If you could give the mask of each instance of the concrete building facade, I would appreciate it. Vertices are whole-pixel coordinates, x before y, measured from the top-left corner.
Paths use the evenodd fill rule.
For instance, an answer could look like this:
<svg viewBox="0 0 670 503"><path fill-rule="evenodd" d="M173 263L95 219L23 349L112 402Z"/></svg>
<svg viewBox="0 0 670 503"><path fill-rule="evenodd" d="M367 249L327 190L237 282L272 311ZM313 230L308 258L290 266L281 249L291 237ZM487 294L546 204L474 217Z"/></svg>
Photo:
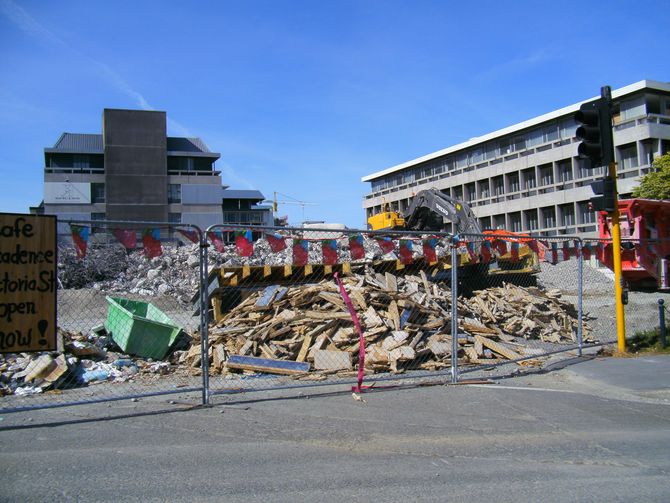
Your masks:
<svg viewBox="0 0 670 503"><path fill-rule="evenodd" d="M56 215L62 219L141 221L167 222L198 225L202 228L222 222L222 203L223 189L220 172L215 169L215 162L221 155L210 151L200 138L168 137L166 133L166 113L159 111L104 109L102 120L102 134L85 134L63 133L54 146L44 149L45 161L43 213ZM67 226L61 226L60 233L69 233Z"/></svg>
<svg viewBox="0 0 670 503"><path fill-rule="evenodd" d="M380 211L385 204L398 211L405 211L415 193L429 187L436 187L449 196L468 202L484 228L501 229L517 232L530 232L545 235L578 234L593 236L597 234L595 213L589 208L589 200L593 195L589 184L604 175L604 169L588 170L586 162L577 157L578 139L574 136L577 125L573 118L580 105L596 98L592 98L546 114L363 177L362 182L371 182L371 192L364 196L363 205L367 218ZM640 177L650 171L653 159L670 151L670 84L645 80L613 91L613 129L620 195L630 194Z"/></svg>

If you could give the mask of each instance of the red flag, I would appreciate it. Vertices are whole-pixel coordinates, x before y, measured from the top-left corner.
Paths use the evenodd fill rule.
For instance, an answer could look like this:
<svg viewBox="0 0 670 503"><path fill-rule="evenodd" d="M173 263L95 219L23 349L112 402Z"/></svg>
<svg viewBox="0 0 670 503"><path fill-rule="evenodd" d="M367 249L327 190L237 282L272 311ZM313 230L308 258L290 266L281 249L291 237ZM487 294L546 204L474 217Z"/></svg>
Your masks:
<svg viewBox="0 0 670 503"><path fill-rule="evenodd" d="M160 233L159 229L142 229L142 236L143 248L145 256L150 259L162 255L162 249L160 239Z"/></svg>
<svg viewBox="0 0 670 503"><path fill-rule="evenodd" d="M245 231L235 231L235 239L236 249L238 254L243 257L249 257L253 255L253 247L252 234L250 230Z"/></svg>
<svg viewBox="0 0 670 503"><path fill-rule="evenodd" d="M75 246L76 256L77 258L81 258L85 257L87 250L87 243L89 236L90 228L86 227L70 224L72 235L73 242Z"/></svg>
<svg viewBox="0 0 670 503"><path fill-rule="evenodd" d="M323 263L326 265L333 265L337 264L338 260L337 249L337 243L335 239L328 239L326 240L322 240L322 247Z"/></svg>
<svg viewBox="0 0 670 503"><path fill-rule="evenodd" d="M597 260L603 262L605 257L604 256L604 249L605 247L603 242L598 242L596 246L596 256Z"/></svg>
<svg viewBox="0 0 670 503"><path fill-rule="evenodd" d="M401 263L405 264L409 264L413 261L412 252L412 240L403 240L401 239L399 243L399 254Z"/></svg>
<svg viewBox="0 0 670 503"><path fill-rule="evenodd" d="M558 245L556 242L552 242L551 245L551 263L555 265L558 261Z"/></svg>
<svg viewBox="0 0 670 503"><path fill-rule="evenodd" d="M584 260L590 260L592 252L591 245L590 243L586 242L583 247L582 250L582 254L584 258Z"/></svg>
<svg viewBox="0 0 670 503"><path fill-rule="evenodd" d="M500 256L507 254L507 246L505 241L500 239L496 239L494 242L494 245Z"/></svg>
<svg viewBox="0 0 670 503"><path fill-rule="evenodd" d="M362 234L357 234L349 237L349 244L351 256L351 260L360 260L365 258L365 251L363 243L363 238Z"/></svg>
<svg viewBox="0 0 670 503"><path fill-rule="evenodd" d="M114 229L113 234L116 238L127 250L131 250L135 248L137 239L136 231L132 230Z"/></svg>
<svg viewBox="0 0 670 503"><path fill-rule="evenodd" d="M515 241L514 240L511 244L511 258L512 262L518 262L519 260L519 243Z"/></svg>
<svg viewBox="0 0 670 503"><path fill-rule="evenodd" d="M293 242L292 255L294 265L302 266L308 264L308 244L307 240L299 238L293 238Z"/></svg>
<svg viewBox="0 0 670 503"><path fill-rule="evenodd" d="M562 246L563 260L566 261L570 259L570 254L571 256L569 242L565 241Z"/></svg>
<svg viewBox="0 0 670 503"><path fill-rule="evenodd" d="M218 252L223 253L225 250L225 244L223 240L223 236L222 231L216 230L207 232L207 236L214 246Z"/></svg>
<svg viewBox="0 0 670 503"><path fill-rule="evenodd" d="M580 244L578 241L574 241L574 248L575 256L578 260L579 258L581 253L581 249Z"/></svg>
<svg viewBox="0 0 670 503"><path fill-rule="evenodd" d="M265 236L273 253L277 253L283 250L287 247L284 237L278 233L266 233Z"/></svg>
<svg viewBox="0 0 670 503"><path fill-rule="evenodd" d="M534 252L539 254L540 252L540 247L537 241L535 240L531 240L527 242L527 246Z"/></svg>
<svg viewBox="0 0 670 503"><path fill-rule="evenodd" d="M423 254L426 260L430 263L437 262L436 247L438 240L437 238L431 238L423 240Z"/></svg>
<svg viewBox="0 0 670 503"><path fill-rule="evenodd" d="M189 240L194 243L197 244L199 243L199 234L195 230L189 229L177 229L177 231Z"/></svg>
<svg viewBox="0 0 670 503"><path fill-rule="evenodd" d="M376 238L376 240L380 247L383 253L386 254L394 251L395 247L395 245L393 241L390 237L384 237L382 238Z"/></svg>
<svg viewBox="0 0 670 503"><path fill-rule="evenodd" d="M482 242L481 249L482 260L485 264L486 263L490 262L491 258L491 245L489 240L485 240Z"/></svg>
<svg viewBox="0 0 670 503"><path fill-rule="evenodd" d="M479 260L478 259L475 249L475 243L473 242L467 242L466 245L466 249L468 253L469 257L471 263L475 263Z"/></svg>

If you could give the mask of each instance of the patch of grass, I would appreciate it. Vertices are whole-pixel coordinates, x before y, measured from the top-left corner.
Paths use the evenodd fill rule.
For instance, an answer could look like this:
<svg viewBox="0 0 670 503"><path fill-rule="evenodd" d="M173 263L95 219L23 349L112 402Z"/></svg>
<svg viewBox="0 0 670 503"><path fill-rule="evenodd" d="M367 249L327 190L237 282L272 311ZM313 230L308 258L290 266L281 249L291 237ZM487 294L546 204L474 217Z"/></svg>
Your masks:
<svg viewBox="0 0 670 503"><path fill-rule="evenodd" d="M660 329L658 328L642 332L636 332L634 336L627 341L627 347L628 351L638 353L657 353L670 354L670 327L666 327L666 347L662 349L660 339Z"/></svg>

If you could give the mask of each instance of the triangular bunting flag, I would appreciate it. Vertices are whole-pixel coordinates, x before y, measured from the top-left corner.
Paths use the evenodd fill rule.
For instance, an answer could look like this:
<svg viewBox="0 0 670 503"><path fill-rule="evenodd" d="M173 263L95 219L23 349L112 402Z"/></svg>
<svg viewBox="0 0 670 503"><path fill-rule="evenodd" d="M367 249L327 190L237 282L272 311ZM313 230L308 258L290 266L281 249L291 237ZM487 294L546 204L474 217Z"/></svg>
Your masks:
<svg viewBox="0 0 670 503"><path fill-rule="evenodd" d="M359 233L349 237L349 245L351 257L352 260L360 260L365 258L365 251L363 243L363 235Z"/></svg>
<svg viewBox="0 0 670 503"><path fill-rule="evenodd" d="M482 242L481 249L482 261L485 263L489 263L491 259L491 245L489 240L485 240Z"/></svg>
<svg viewBox="0 0 670 503"><path fill-rule="evenodd" d="M581 254L581 246L579 241L574 241L574 250L575 256L578 260Z"/></svg>
<svg viewBox="0 0 670 503"><path fill-rule="evenodd" d="M158 256L162 255L162 249L160 239L160 229L142 229L142 239L144 254L147 258L151 259Z"/></svg>
<svg viewBox="0 0 670 503"><path fill-rule="evenodd" d="M590 260L592 253L592 248L590 243L587 242L583 244L582 253L584 260Z"/></svg>
<svg viewBox="0 0 670 503"><path fill-rule="evenodd" d="M519 260L519 243L515 241L514 240L511 244L511 258L512 262L518 262Z"/></svg>
<svg viewBox="0 0 670 503"><path fill-rule="evenodd" d="M221 253L225 252L225 244L223 238L223 234L221 230L217 230L207 232L207 236L214 246L217 251Z"/></svg>
<svg viewBox="0 0 670 503"><path fill-rule="evenodd" d="M298 266L302 266L308 264L308 241L304 239L298 238L293 238L292 256L293 264Z"/></svg>
<svg viewBox="0 0 670 503"><path fill-rule="evenodd" d="M399 255L401 263L405 264L409 264L413 261L412 253L412 249L413 245L411 240L401 239L399 242Z"/></svg>
<svg viewBox="0 0 670 503"><path fill-rule="evenodd" d="M558 263L558 245L556 242L552 242L551 245L551 263L555 265L556 264Z"/></svg>
<svg viewBox="0 0 670 503"><path fill-rule="evenodd" d="M427 262L431 264L437 262L436 248L438 239L433 237L434 238L423 239L423 254Z"/></svg>
<svg viewBox="0 0 670 503"><path fill-rule="evenodd" d="M72 224L70 224L73 242L75 246L75 249L77 258L82 258L86 256L87 248L87 244L89 237L90 231L89 227L80 226Z"/></svg>
<svg viewBox="0 0 670 503"><path fill-rule="evenodd" d="M507 254L507 245L505 241L500 239L496 239L494 242L494 245L500 257Z"/></svg>
<svg viewBox="0 0 670 503"><path fill-rule="evenodd" d="M242 257L249 257L253 255L253 245L252 234L250 230L241 231L237 230L235 232L235 242L237 253Z"/></svg>
<svg viewBox="0 0 670 503"><path fill-rule="evenodd" d="M137 238L136 231L132 230L114 229L113 234L118 241L128 250L135 249L136 245Z"/></svg>
<svg viewBox="0 0 670 503"><path fill-rule="evenodd" d="M385 254L386 254L394 251L395 247L395 244L393 240L389 237L379 237L381 238L376 238L376 240L380 247L384 255Z"/></svg>
<svg viewBox="0 0 670 503"><path fill-rule="evenodd" d="M337 247L337 241L334 239L327 239L322 241L322 249L323 263L326 265L333 265L337 264L338 260Z"/></svg>
<svg viewBox="0 0 670 503"><path fill-rule="evenodd" d="M571 255L569 242L565 241L562 245L563 260L565 261L569 260Z"/></svg>
<svg viewBox="0 0 670 503"><path fill-rule="evenodd" d="M195 244L198 244L200 240L198 232L194 230L190 229L178 229L176 230L190 241Z"/></svg>
<svg viewBox="0 0 670 503"><path fill-rule="evenodd" d="M278 233L266 233L265 237L273 253L277 253L283 250L287 247L284 237Z"/></svg>
<svg viewBox="0 0 670 503"><path fill-rule="evenodd" d="M475 248L475 243L470 241L466 243L466 249L468 253L469 257L471 263L476 263L478 259Z"/></svg>

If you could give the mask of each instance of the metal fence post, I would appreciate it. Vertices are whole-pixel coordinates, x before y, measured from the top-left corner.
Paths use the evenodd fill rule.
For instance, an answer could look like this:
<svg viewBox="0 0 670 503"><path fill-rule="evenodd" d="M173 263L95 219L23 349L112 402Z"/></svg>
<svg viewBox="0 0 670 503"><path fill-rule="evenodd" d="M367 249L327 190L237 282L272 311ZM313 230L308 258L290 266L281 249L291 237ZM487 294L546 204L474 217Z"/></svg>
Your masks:
<svg viewBox="0 0 670 503"><path fill-rule="evenodd" d="M578 352L578 356L582 357L583 341L583 305L582 307L583 299L583 248L581 239L577 242L578 252L578 303L578 325L577 332Z"/></svg>
<svg viewBox="0 0 670 503"><path fill-rule="evenodd" d="M208 351L208 289L208 261L207 250L208 246L206 234L201 232L200 255L200 310L201 332L201 358L202 380L203 389L202 396L202 405L209 405L209 374Z"/></svg>
<svg viewBox="0 0 670 503"><path fill-rule="evenodd" d="M451 380L452 384L458 383L458 306L457 302L458 298L458 254L457 250L458 244L458 237L454 236L452 239L451 262L451 294L452 298L451 313L451 331L452 343L451 366Z"/></svg>
<svg viewBox="0 0 670 503"><path fill-rule="evenodd" d="M659 310L659 317L660 339L661 347L664 348L666 347L666 332L664 300L659 298L658 302Z"/></svg>

